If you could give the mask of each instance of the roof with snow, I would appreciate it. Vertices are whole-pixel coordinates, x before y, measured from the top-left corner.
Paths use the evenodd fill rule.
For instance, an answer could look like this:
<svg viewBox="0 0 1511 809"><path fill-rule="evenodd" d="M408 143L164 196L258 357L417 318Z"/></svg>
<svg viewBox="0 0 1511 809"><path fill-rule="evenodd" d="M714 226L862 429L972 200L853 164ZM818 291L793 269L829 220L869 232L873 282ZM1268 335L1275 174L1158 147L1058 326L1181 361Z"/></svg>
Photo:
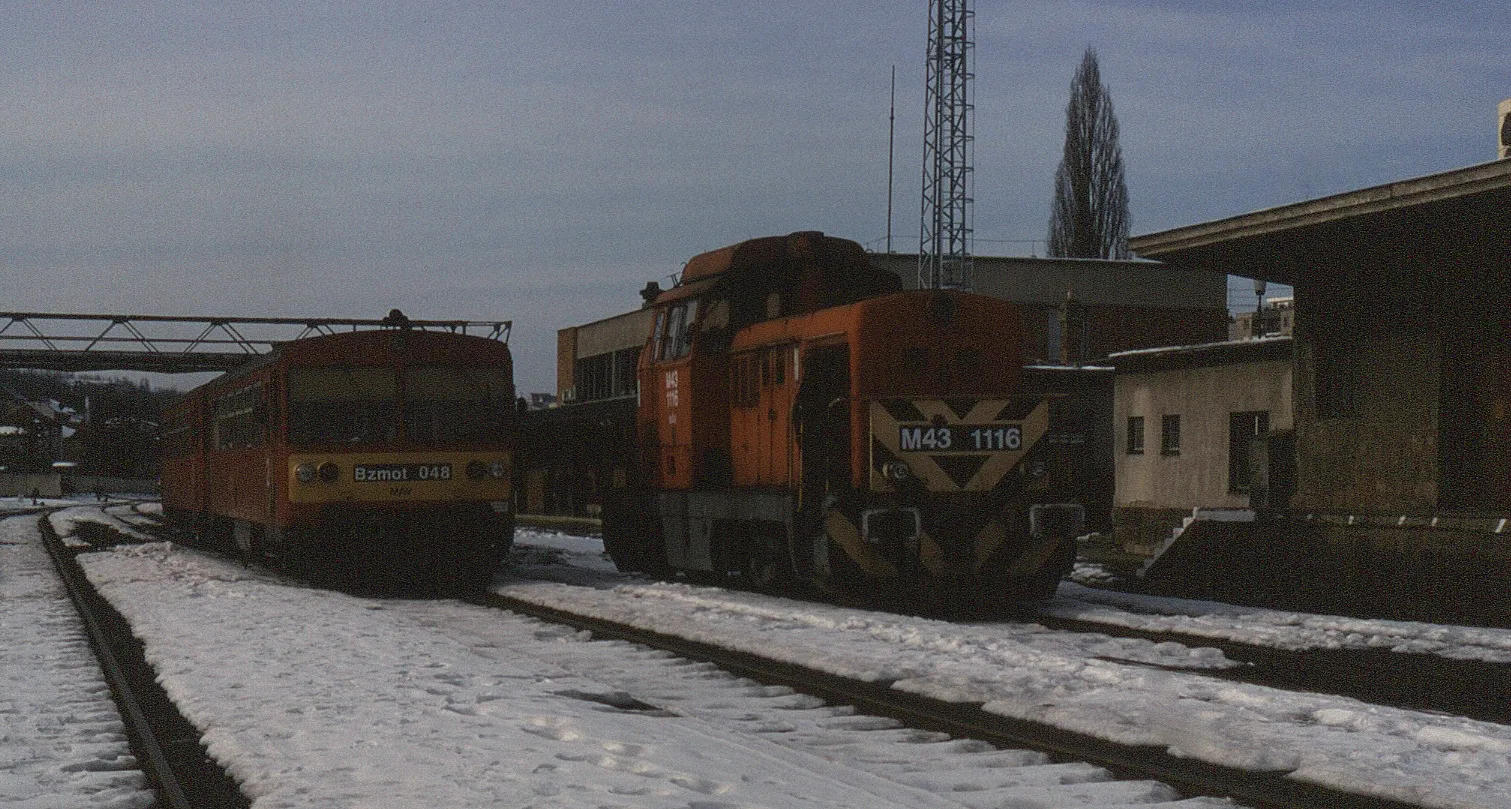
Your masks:
<svg viewBox="0 0 1511 809"><path fill-rule="evenodd" d="M1132 350L1111 354L1107 360L1116 368L1118 373L1145 372L1257 362L1291 360L1293 340L1289 335L1191 345Z"/></svg>

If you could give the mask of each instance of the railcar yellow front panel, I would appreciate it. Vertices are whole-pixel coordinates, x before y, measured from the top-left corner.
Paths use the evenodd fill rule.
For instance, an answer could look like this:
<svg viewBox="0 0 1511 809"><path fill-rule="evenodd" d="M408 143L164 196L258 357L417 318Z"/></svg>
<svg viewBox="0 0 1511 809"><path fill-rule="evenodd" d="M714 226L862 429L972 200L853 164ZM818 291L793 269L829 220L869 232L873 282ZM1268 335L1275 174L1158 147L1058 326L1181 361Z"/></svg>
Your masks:
<svg viewBox="0 0 1511 809"><path fill-rule="evenodd" d="M417 451L378 453L302 453L290 455L286 470L289 499L291 503L450 501L508 501L511 495L511 452L494 450L471 452L431 452Z"/></svg>

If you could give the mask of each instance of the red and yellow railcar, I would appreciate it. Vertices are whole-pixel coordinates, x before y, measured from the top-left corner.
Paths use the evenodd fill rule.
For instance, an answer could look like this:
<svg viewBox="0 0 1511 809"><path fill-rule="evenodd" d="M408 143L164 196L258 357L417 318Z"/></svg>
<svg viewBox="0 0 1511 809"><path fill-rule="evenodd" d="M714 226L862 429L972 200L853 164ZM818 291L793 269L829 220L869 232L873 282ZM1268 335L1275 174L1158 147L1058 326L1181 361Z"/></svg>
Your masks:
<svg viewBox="0 0 1511 809"><path fill-rule="evenodd" d="M1074 538L1085 521L1084 494L1073 489L1077 476L1049 439L1052 396L1032 393L1023 383L1022 328L1015 305L999 299L955 291L903 291L896 276L872 266L860 245L814 232L744 242L691 259L677 286L656 296L654 324L639 367L638 450L634 472L605 506L604 545L621 569L737 577L764 587L797 580L837 589L867 588L950 603L997 604L1048 596L1075 561Z"/></svg>
<svg viewBox="0 0 1511 809"><path fill-rule="evenodd" d="M511 472L515 403L510 350L502 339L401 327L318 336L282 344L266 356L194 390L169 409L164 418L162 496L165 516L208 545L275 562L318 581L402 586L411 590L474 588L488 583L512 543Z"/></svg>

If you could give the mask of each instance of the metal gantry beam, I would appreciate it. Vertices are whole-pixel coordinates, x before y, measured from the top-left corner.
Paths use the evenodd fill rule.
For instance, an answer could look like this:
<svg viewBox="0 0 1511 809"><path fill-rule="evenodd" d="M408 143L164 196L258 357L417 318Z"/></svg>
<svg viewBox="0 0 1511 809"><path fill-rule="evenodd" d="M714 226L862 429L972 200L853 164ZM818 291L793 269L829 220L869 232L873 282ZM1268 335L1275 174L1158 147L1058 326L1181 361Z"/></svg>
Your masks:
<svg viewBox="0 0 1511 809"><path fill-rule="evenodd" d="M926 99L918 287L970 290L972 273L971 242L973 137L971 127L973 109L969 96L972 73L971 29L974 15L967 0L930 0L929 48L926 71Z"/></svg>
<svg viewBox="0 0 1511 809"><path fill-rule="evenodd" d="M173 373L231 370L271 350L277 343L346 331L407 328L475 335L507 342L512 321L410 320L396 310L383 319L239 317L184 317L176 316L0 312L0 367L74 371L128 370Z"/></svg>

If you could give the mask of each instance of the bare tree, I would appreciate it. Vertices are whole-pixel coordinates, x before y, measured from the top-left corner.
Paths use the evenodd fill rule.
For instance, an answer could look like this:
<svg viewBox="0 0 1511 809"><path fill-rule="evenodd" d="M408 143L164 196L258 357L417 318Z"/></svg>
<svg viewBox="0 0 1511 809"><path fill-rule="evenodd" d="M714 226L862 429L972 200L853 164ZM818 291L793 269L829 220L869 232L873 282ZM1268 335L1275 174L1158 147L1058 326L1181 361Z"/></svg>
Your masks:
<svg viewBox="0 0 1511 809"><path fill-rule="evenodd" d="M1130 255L1127 246L1129 230L1128 198L1119 139L1119 130L1109 93L1101 82L1095 51L1088 47L1072 83L1067 115L1063 156L1055 177L1055 189L1048 235L1048 255L1054 257L1127 259Z"/></svg>

